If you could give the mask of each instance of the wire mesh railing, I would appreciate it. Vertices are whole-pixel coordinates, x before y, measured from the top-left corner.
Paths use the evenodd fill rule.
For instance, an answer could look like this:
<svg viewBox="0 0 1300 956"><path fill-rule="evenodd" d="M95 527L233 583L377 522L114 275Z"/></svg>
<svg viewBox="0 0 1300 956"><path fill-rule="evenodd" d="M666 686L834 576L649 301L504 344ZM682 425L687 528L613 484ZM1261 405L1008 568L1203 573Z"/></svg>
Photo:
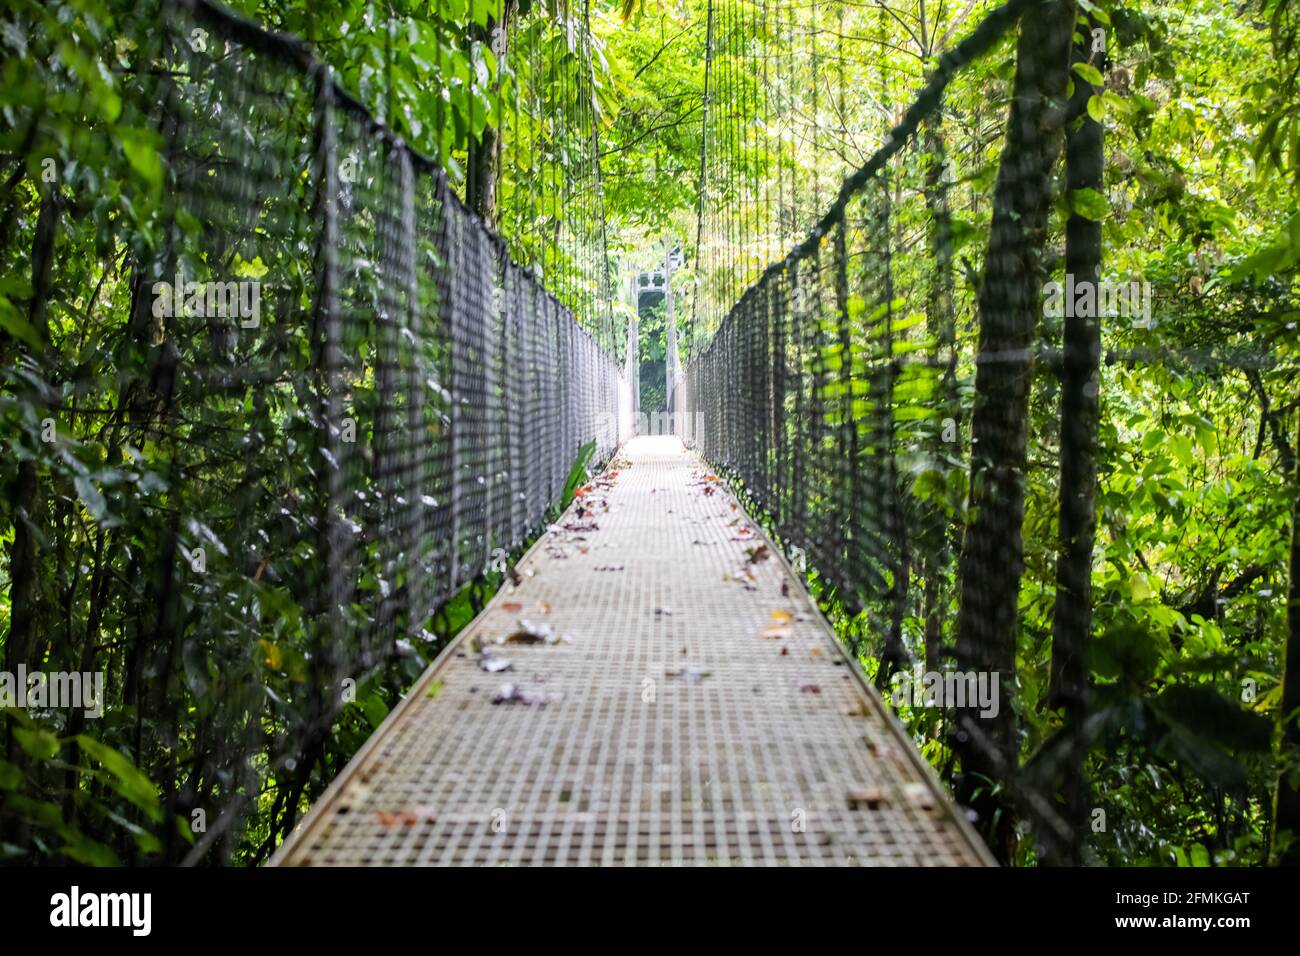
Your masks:
<svg viewBox="0 0 1300 956"><path fill-rule="evenodd" d="M1164 760L1170 752L1213 797L1259 817L1267 801L1242 789L1246 773L1225 758L1234 748L1251 756L1267 750L1267 721L1232 702L1233 680L1223 678L1227 698L1180 672L1197 664L1135 660L1204 626L1215 632L1259 565L1211 575L1220 616L1177 599L1188 499L1251 486L1273 413L1263 378L1294 379L1287 355L1241 317L1290 314L1292 295L1220 274L1213 304L1201 297L1203 281L1131 256L1144 241L1114 229L1103 257L1103 220L1133 228L1131 188L1106 165L1126 148L1124 125L1105 120L1096 108L1124 76L1124 49L1103 12L1067 3L1010 1L989 11L967 37L934 61L935 43L910 35L931 72L905 113L887 112L893 127L858 131L883 144L851 175L811 233L739 295L718 324L704 310L699 344L677 385L675 426L755 505L810 579L840 631L1003 861L1079 864L1101 857L1106 846L1149 838L1136 821L1121 839L1105 831L1106 798L1128 779L1129 761ZM1174 545L1157 563L1132 546L1133 498L1174 468L1155 451L1165 440L1181 443L1185 463L1195 441L1207 459L1156 492ZM1207 417L1169 410L1197 392L1261 403L1259 430L1213 439ZM1175 741L1212 710L1248 730L1214 744L1218 770ZM700 229L760 250L772 233L752 228L772 219L701 210ZM742 93L722 105L769 131L768 105ZM1270 426L1278 459L1291 475L1294 455L1280 428ZM1130 582L1154 582L1167 596L1134 599ZM825 103L845 97L845 63L837 87L807 96ZM1231 627L1258 635L1247 607L1237 606ZM792 182L806 200L810 190L778 169L776 197ZM738 48L763 63L769 48L746 41ZM841 14L828 4L812 20L837 23ZM1252 494L1246 509L1267 508L1271 492ZM716 306L725 281L700 294ZM1130 389L1153 407L1136 412ZM966 69L986 53L989 68ZM989 127L990 103L1002 118Z"/></svg>
<svg viewBox="0 0 1300 956"><path fill-rule="evenodd" d="M465 585L497 569L543 525L584 445L600 460L612 453L630 419L626 387L616 362L456 196L443 172L375 121L298 40L266 32L204 0L165 3L155 51L141 51L139 119L156 133L165 196L161 216L132 240L130 309L96 333L114 357L99 381L117 382L103 407L74 407L90 382L64 389L69 405L48 408L59 436L52 445L27 436L38 461L54 456L51 498L68 478L91 508L102 532L64 537L62 560L83 567L94 591L82 663L106 673L100 741L123 752L162 789L139 822L161 835L125 853L136 860L263 859L325 781L338 755L332 728L377 682L392 683L394 662L416 647L427 660L451 631L438 612ZM9 664L79 669L37 650L20 662L10 641ZM10 841L40 847L41 818L18 823ZM107 460L87 467L89 445L109 447ZM74 374L48 355L47 377Z"/></svg>
<svg viewBox="0 0 1300 956"><path fill-rule="evenodd" d="M957 668L992 679L999 663L983 651L1007 631L989 623L997 609L975 609L981 580L1021 573L1018 554L961 555L969 515L974 381L980 368L996 364L1028 388L1033 358L1030 342L1003 349L980 335L980 316L1023 317L1033 297L1015 298L1045 277L1039 264L1027 263L1017 286L1007 275L989 273L984 284L957 281L959 264L975 275L986 265L977 253L961 265L954 260L952 174L930 136L948 85L963 67L1000 43L1027 4L1014 0L992 11L966 39L943 55L929 81L871 158L843 183L838 198L805 239L744 292L688 367L678 387L676 427L720 470L729 475L761 511L800 564L815 570L825 598L835 603L842 628L883 691L913 678L915 668L942 676ZM937 701L952 721L946 733L965 755L963 770L1010 795L1047 841L1075 847L1080 836L1041 787L1017 772L1007 704L991 720L973 694L956 706ZM1001 169L1001 189L1036 202L1046 185L1039 166L1015 157ZM1016 216L1017 228L1041 230L1045 207ZM1069 28L1050 37L1068 63ZM994 431L1015 447L1014 427L995 424ZM964 605L973 634L960 631L957 613ZM1009 460L987 462L996 469L1015 465ZM973 479L994 482L999 470Z"/></svg>

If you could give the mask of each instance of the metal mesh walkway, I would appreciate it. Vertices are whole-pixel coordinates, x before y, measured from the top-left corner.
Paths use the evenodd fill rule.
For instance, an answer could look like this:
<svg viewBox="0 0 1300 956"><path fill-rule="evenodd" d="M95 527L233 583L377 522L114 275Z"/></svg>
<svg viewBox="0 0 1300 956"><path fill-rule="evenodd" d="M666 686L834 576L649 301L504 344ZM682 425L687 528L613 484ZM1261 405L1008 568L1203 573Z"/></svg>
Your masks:
<svg viewBox="0 0 1300 956"><path fill-rule="evenodd" d="M917 754L858 675L797 580L721 483L674 438L638 437L519 564L519 585L505 587L424 676L329 790L272 862L282 865L525 864L985 864L989 855L948 801Z"/></svg>

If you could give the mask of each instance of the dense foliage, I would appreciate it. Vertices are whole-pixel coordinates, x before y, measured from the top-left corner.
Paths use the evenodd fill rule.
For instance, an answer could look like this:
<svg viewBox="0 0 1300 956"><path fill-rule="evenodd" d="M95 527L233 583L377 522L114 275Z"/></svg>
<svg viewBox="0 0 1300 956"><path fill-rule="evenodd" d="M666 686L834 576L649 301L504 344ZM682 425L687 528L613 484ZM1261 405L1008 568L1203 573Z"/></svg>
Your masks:
<svg viewBox="0 0 1300 956"><path fill-rule="evenodd" d="M1214 0L1077 0L1078 31L1101 29L1105 55L1072 70L1087 117L1105 127L1101 188L1059 189L1048 227L1048 269L1060 276L1070 218L1101 222L1103 278L1152 284L1152 322L1102 325L1086 768L1090 858L1112 864L1225 865L1261 863L1300 845L1273 829L1275 788L1300 790L1300 729L1284 704L1287 642L1300 646L1291 620L1300 445L1295 280L1300 261L1300 36L1290 0L1227 6ZM12 0L0 16L0 341L3 513L0 517L0 639L6 668L102 669L129 686L110 691L104 720L7 708L0 717L0 859L102 863L204 860L259 863L363 741L438 647L393 647L305 768L270 765L305 677L292 594L241 568L209 583L213 594L256 594L267 632L220 662L201 644L176 667L185 675L183 703L144 700L126 676L167 673L172 661L138 661L135 574L162 546L131 519L166 494L168 472L130 439L154 345L132 325L134 265L152 248L165 195L160 142L140 103L157 6L128 0ZM698 352L738 294L812 225L850 172L879 146L939 60L996 3L908 0L875 5L689 0L666 4L482 2L240 0L231 5L269 27L305 37L376 116L446 168L455 185L593 328L621 327L631 309L612 300L629 272L654 265L673 247L686 251L678 313L689 354ZM891 187L899 245L923 251L932 238L937 183L951 218L947 241L956 338L972 344L1017 61L1014 35L959 74ZM1061 318L1046 315L1033 334L1038 362L1030 393L1013 693L1016 756L1030 774L1058 745L1069 719L1051 692L1062 491ZM973 520L965 457L919 456L902 480L918 522L937 509L959 525ZM934 602L907 604L899 636L909 657L941 667L956 634L960 581L942 581L939 644L930 629ZM962 772L941 710L901 709L924 754L948 781ZM260 744L230 778L191 780L186 759L220 738L248 733ZM866 612L855 620L812 570L825 606L875 675L884 649ZM211 804L210 828L241 787L252 795L226 838L203 843L190 811ZM661 308L642 317L640 360L662 370L666 342ZM1008 861L1039 862L1032 825L1021 817L998 843ZM976 369L961 367L954 418L968 453ZM900 282L921 290L933 277L934 257L900 257ZM457 597L438 622L443 639L471 617L482 593ZM220 679L256 688L269 700L235 703ZM1037 784L1055 800L1062 785L1047 773ZM927 593L920 564L911 592Z"/></svg>

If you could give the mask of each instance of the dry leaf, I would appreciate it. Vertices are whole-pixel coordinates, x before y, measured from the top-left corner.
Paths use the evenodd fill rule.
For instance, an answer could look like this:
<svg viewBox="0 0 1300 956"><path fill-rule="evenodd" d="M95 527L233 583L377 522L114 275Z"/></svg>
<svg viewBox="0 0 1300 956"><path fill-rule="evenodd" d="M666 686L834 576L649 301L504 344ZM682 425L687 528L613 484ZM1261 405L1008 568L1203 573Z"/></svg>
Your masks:
<svg viewBox="0 0 1300 956"><path fill-rule="evenodd" d="M668 677L679 677L683 679L688 683L698 683L707 677L711 676L711 672L683 668L679 670L666 672Z"/></svg>
<svg viewBox="0 0 1300 956"><path fill-rule="evenodd" d="M791 626L792 616L786 611L778 609L770 613L768 622L760 632L760 637L766 639L787 639L791 634L792 630Z"/></svg>
<svg viewBox="0 0 1300 956"><path fill-rule="evenodd" d="M556 694L548 695L538 691L530 691L517 684L508 683L501 686L493 697L492 704L516 704L544 706L548 703L558 701L562 695Z"/></svg>
<svg viewBox="0 0 1300 956"><path fill-rule="evenodd" d="M847 797L849 809L858 809L864 807L868 809L876 809L887 803L884 792L878 787L867 787L849 790Z"/></svg>
<svg viewBox="0 0 1300 956"><path fill-rule="evenodd" d="M526 644L537 644L541 643L554 644L568 639L557 634L551 625L520 619L519 624L519 629L507 636L497 639L497 643Z"/></svg>

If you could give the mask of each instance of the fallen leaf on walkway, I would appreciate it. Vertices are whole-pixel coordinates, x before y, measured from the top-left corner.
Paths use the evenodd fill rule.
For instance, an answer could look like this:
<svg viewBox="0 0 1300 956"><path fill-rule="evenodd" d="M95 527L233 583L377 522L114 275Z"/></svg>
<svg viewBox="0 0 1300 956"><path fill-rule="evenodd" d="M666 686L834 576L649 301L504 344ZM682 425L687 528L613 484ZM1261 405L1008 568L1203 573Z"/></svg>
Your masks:
<svg viewBox="0 0 1300 956"><path fill-rule="evenodd" d="M667 671L665 676L672 677L680 677L688 683L698 683L704 679L711 676L711 672L705 671L699 671L687 668L683 668L675 671Z"/></svg>
<svg viewBox="0 0 1300 956"><path fill-rule="evenodd" d="M557 702L563 696L558 694L549 695L536 691L530 691L516 684L508 683L501 686L493 697L492 704L516 704L544 706L548 703Z"/></svg>
<svg viewBox="0 0 1300 956"><path fill-rule="evenodd" d="M553 629L548 626L535 624L525 621L520 621L520 629L510 634L504 639L504 643L527 644L533 644L549 642L554 636Z"/></svg>
<svg viewBox="0 0 1300 956"><path fill-rule="evenodd" d="M503 602L500 606L502 609L510 613L517 613L523 610L524 605L520 602L508 601L510 602Z"/></svg>
<svg viewBox="0 0 1300 956"><path fill-rule="evenodd" d="M593 568L594 571L601 572L610 572L623 571L626 567L623 565L601 565Z"/></svg>
<svg viewBox="0 0 1300 956"><path fill-rule="evenodd" d="M820 686L810 681L805 680L801 680L798 685L799 691L805 693L820 694L821 690Z"/></svg>
<svg viewBox="0 0 1300 956"><path fill-rule="evenodd" d="M789 637L792 631L791 624L793 619L789 612L778 609L771 612L769 619L760 632L760 637L766 639L784 639Z"/></svg>
<svg viewBox="0 0 1300 956"><path fill-rule="evenodd" d="M750 563L755 564L766 560L771 557L771 552L766 544L761 544L757 546L746 550Z"/></svg>
<svg viewBox="0 0 1300 956"><path fill-rule="evenodd" d="M934 808L935 804L934 796L929 787L922 783L914 782L904 784L904 794L908 801L923 810L929 810Z"/></svg>
<svg viewBox="0 0 1300 956"><path fill-rule="evenodd" d="M377 820L381 826L388 827L403 826L408 827L415 826L422 822L432 822L437 820L436 814L431 807L420 805L409 810L397 811L377 811L376 816Z"/></svg>
<svg viewBox="0 0 1300 956"><path fill-rule="evenodd" d="M438 679L431 684L427 693L427 696L430 700L436 698L443 688L445 683L442 679Z"/></svg>
<svg viewBox="0 0 1300 956"><path fill-rule="evenodd" d="M723 581L732 581L742 585L746 590L753 591L758 590L753 582L755 578L747 566L742 566L733 574L723 573Z"/></svg>
<svg viewBox="0 0 1300 956"><path fill-rule="evenodd" d="M847 796L849 809L858 809L864 807L868 809L876 809L888 802L884 793L879 787L865 787L867 788L851 789Z"/></svg>
<svg viewBox="0 0 1300 956"><path fill-rule="evenodd" d="M512 663L509 659L493 655L485 651L480 657L479 662L479 668L489 673L497 673L512 669Z"/></svg>
<svg viewBox="0 0 1300 956"><path fill-rule="evenodd" d="M496 639L498 644L506 643L527 645L543 643L552 644L569 640L568 636L563 637L557 634L552 626L548 624L521 619L519 623L519 629L509 635Z"/></svg>

